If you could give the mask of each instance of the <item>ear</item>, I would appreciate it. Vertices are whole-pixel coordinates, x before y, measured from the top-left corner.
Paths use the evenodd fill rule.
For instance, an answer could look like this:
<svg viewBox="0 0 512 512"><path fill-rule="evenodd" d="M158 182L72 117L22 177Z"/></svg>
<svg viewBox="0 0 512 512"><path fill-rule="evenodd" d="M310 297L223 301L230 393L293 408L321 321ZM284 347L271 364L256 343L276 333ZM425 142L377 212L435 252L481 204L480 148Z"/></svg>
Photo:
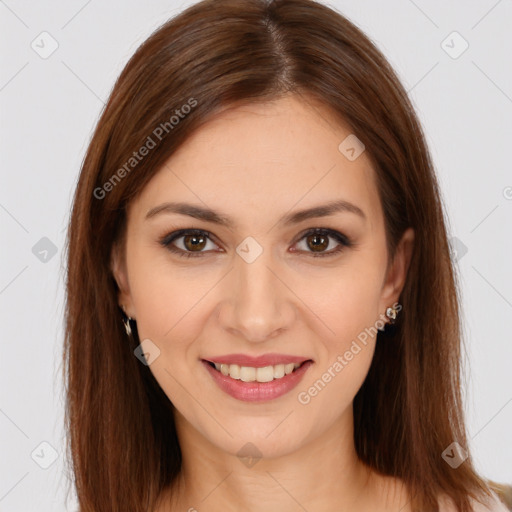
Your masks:
<svg viewBox="0 0 512 512"><path fill-rule="evenodd" d="M414 243L414 230L408 227L405 231L396 249L394 260L389 266L385 280L382 289L380 307L380 311L384 311L398 301L400 295L405 284L406 279L413 251Z"/></svg>
<svg viewBox="0 0 512 512"><path fill-rule="evenodd" d="M113 244L111 255L111 270L118 287L118 300L120 307L124 310L126 315L132 318L135 318L134 308L130 290L127 272L126 263L124 242L118 241Z"/></svg>

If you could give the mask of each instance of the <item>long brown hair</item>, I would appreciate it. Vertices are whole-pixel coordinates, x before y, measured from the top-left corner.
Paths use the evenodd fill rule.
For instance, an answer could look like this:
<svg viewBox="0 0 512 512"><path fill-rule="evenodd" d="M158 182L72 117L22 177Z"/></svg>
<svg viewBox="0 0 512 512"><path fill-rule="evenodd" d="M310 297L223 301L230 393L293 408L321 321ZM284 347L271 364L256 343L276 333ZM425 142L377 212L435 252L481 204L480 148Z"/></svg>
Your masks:
<svg viewBox="0 0 512 512"><path fill-rule="evenodd" d="M455 441L468 450L461 395L463 345L456 272L451 259L441 195L422 130L404 88L380 51L355 25L330 8L311 0L206 0L192 6L157 29L133 55L116 82L86 152L74 198L67 239L66 326L64 361L68 447L81 512L152 512L159 494L173 483L181 468L181 453L173 421L173 406L148 369L134 355L136 341L129 342L122 324L111 266L112 248L124 236L127 206L175 151L199 127L221 109L237 103L271 100L289 93L320 101L363 142L375 168L385 221L389 260L407 226L415 230L415 244L409 271L400 301L404 308L394 333L377 345L369 374L354 400L355 444L359 458L377 472L401 478L409 487L414 511L436 510L439 494L448 494L460 511L469 512L469 498L489 494L489 489L473 468L471 456L455 470L441 457L444 450ZM132 160L145 145L145 156Z"/></svg>

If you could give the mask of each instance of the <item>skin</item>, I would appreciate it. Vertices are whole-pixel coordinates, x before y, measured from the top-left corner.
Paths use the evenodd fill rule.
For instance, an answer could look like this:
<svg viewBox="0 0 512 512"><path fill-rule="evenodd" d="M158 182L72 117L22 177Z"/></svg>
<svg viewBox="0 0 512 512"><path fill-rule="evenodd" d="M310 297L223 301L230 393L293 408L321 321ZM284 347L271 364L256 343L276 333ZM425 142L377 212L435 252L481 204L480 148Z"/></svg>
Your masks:
<svg viewBox="0 0 512 512"><path fill-rule="evenodd" d="M334 119L326 108L310 99L291 95L272 102L230 107L195 132L166 163L129 207L125 244L113 250L112 269L120 289L119 302L137 323L140 339L150 339L161 352L149 367L175 408L175 420L183 457L182 473L171 492L163 494L158 512L174 510L247 511L256 512L272 510L308 511L408 511L409 496L400 480L375 474L358 460L353 441L353 399L365 379L373 356L376 336L370 335L360 351L306 406L298 401L298 392L307 391L367 327L381 327L386 308L397 302L406 278L414 240L413 229L405 231L394 260L388 263L383 213L376 186L375 173L366 151L351 162L337 148L352 130ZM220 391L200 360L228 353L262 354L281 353L304 356L315 361L297 388L278 399L262 403L241 402ZM180 201L210 208L232 218L236 224L232 229L174 213L161 213L145 220L148 210L169 201ZM182 258L161 245L159 240L175 230L188 228L208 230L213 236L197 249L203 256ZM283 215L342 198L364 210L364 219L348 211L287 226L277 223ZM309 228L329 228L346 235L354 244L331 256L315 257L315 241L300 235ZM264 251L253 263L248 263L235 252L238 245L247 237L253 237ZM248 441L256 446L263 457L249 467L236 454ZM329 236L320 252L330 252L340 244ZM184 237L174 240L175 247L194 252Z"/></svg>

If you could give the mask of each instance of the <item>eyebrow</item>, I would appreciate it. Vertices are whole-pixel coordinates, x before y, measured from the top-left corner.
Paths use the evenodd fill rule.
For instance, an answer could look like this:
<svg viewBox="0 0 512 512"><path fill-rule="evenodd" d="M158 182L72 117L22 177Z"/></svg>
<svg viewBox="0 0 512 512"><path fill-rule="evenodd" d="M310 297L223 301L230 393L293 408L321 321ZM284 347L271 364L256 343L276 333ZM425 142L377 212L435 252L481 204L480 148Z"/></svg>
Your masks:
<svg viewBox="0 0 512 512"><path fill-rule="evenodd" d="M149 210L146 215L145 219L150 219L159 214L166 213L174 213L184 215L223 226L230 229L235 226L235 222L228 216L216 211L196 205L180 202L166 202ZM309 219L329 216L338 213L346 212L354 214L366 220L366 216L362 209L352 203L342 200L337 200L321 205L287 214L280 219L279 223L286 226L296 224Z"/></svg>

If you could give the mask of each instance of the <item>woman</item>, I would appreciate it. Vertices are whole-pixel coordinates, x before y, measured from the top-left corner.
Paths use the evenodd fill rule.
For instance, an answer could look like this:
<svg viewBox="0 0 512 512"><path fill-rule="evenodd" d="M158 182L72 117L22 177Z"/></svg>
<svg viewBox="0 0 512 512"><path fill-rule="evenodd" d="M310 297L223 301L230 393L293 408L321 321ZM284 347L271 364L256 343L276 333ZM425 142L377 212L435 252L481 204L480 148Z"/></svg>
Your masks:
<svg viewBox="0 0 512 512"><path fill-rule="evenodd" d="M335 11L310 0L205 1L194 5L158 29L136 52L119 77L89 145L77 186L69 228L65 359L68 397L66 413L71 458L81 511L266 510L457 511L506 509L473 466L466 437L460 391L461 340L456 277L451 262L440 192L421 128L406 93L383 56L361 31Z"/></svg>

